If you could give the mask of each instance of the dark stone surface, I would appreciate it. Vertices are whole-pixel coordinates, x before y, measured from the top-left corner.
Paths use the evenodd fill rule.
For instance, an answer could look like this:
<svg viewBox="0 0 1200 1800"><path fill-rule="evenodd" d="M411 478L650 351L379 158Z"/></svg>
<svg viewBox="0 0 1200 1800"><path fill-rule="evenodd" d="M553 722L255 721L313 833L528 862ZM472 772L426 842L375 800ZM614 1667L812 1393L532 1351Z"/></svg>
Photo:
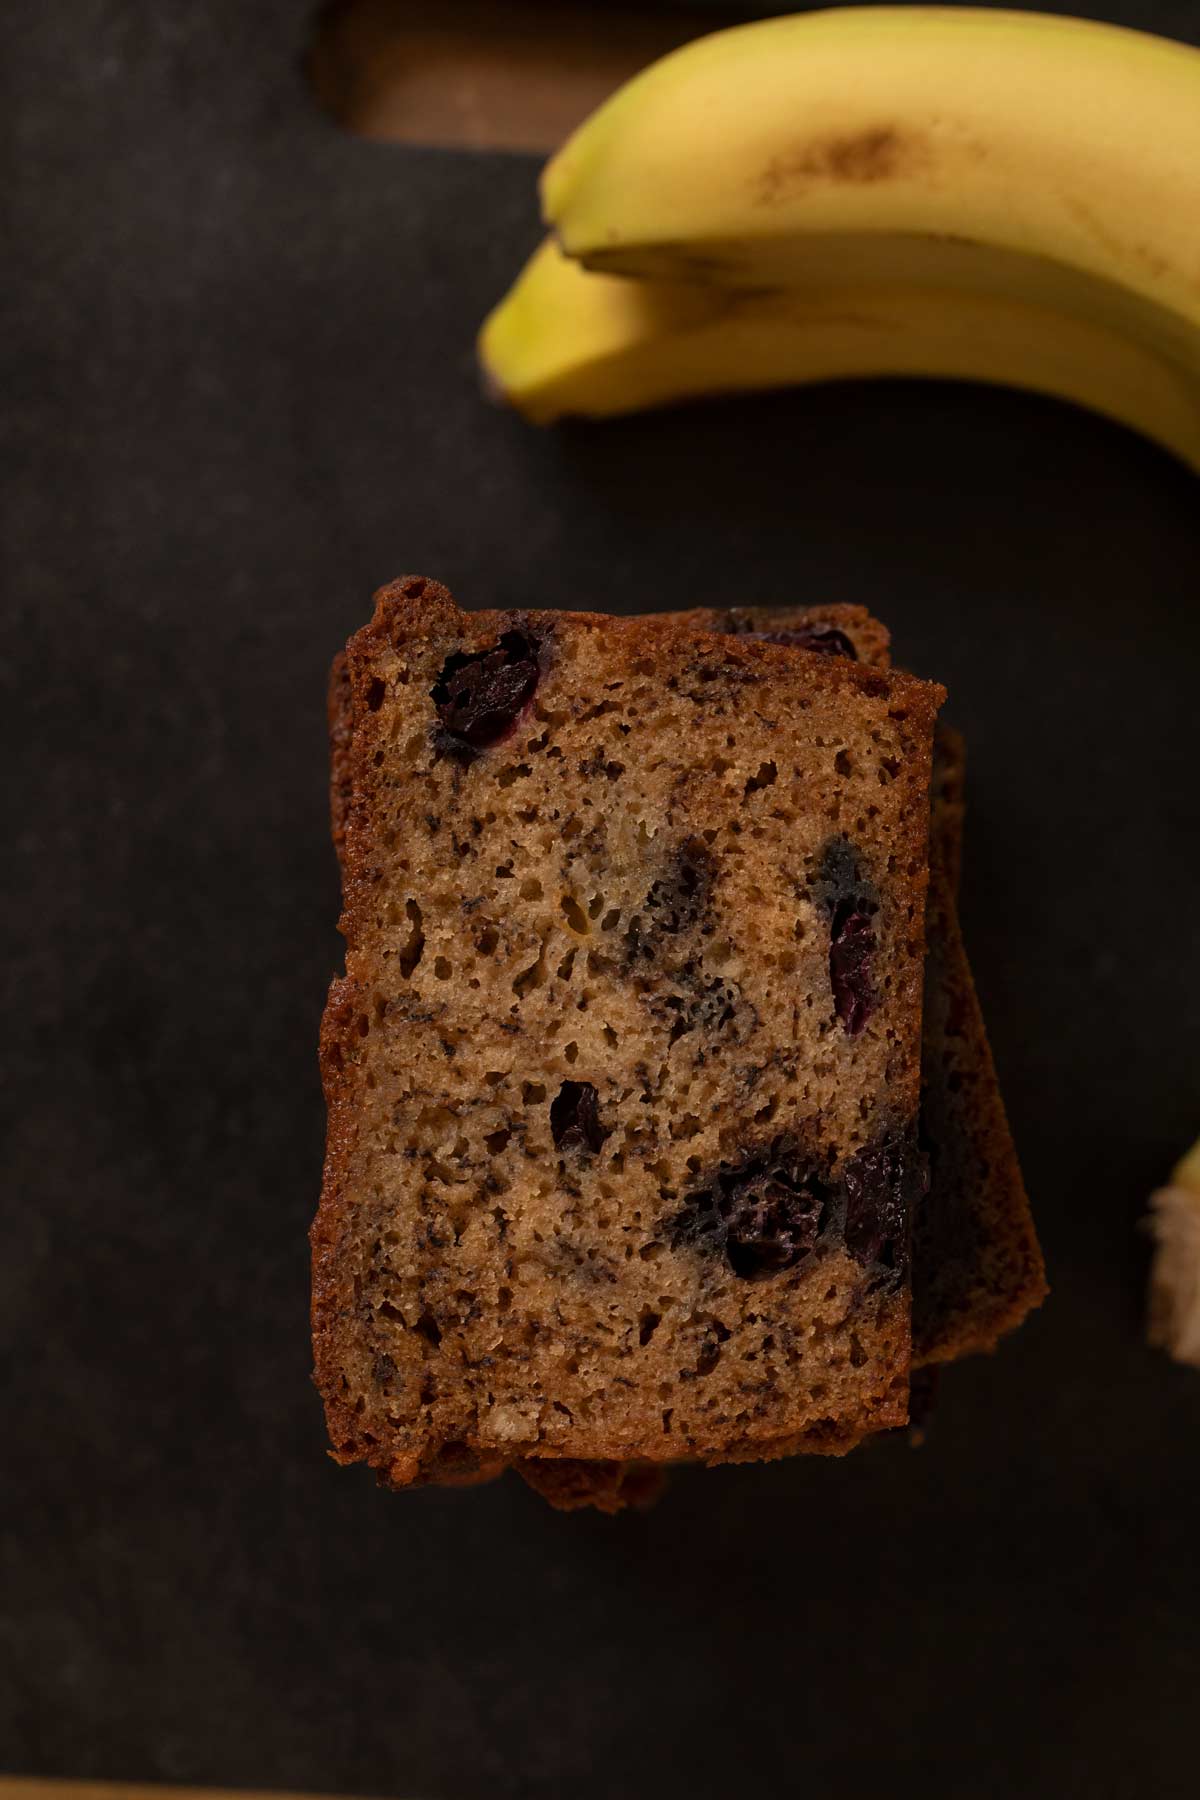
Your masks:
<svg viewBox="0 0 1200 1800"><path fill-rule="evenodd" d="M1200 1687L1200 1379L1142 1348L1143 1198L1200 1125L1199 488L1176 465L1126 434L1055 405L985 391L853 386L539 435L479 401L472 371L472 330L536 237L529 163L398 151L347 141L311 111L295 68L304 15L294 3L65 1L5 14L9 240L3 307L5 932L0 1659L0 1768L33 1772L336 1789L452 1800L757 1794L1162 1797L1194 1792L1195 1700ZM845 1460L685 1474L644 1518L557 1517L514 1479L481 1491L390 1497L327 1461L306 1343L306 1231L318 1186L323 1124L313 1045L324 986L338 962L322 717L325 667L381 581L408 569L440 576L469 604L629 608L808 597L877 605L912 664L945 680L972 743L964 921L1047 1248L1054 1298L1004 1354L952 1373L926 1450L887 1442ZM1200 36L1194 0L1108 13Z"/></svg>

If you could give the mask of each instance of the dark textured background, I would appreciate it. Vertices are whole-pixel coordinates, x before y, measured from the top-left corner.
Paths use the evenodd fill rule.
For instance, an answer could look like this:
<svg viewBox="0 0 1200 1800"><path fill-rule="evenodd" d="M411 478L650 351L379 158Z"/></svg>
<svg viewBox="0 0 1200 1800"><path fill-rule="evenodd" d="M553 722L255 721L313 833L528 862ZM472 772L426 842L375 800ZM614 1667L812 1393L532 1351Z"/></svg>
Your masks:
<svg viewBox="0 0 1200 1800"><path fill-rule="evenodd" d="M471 334L536 237L530 164L348 142L311 110L296 69L305 11L291 2L60 0L6 11L3 104L13 253L3 287L5 650L5 1023L0 1769L357 1790L439 1800L872 1793L1107 1799L1194 1794L1199 1656L1200 1379L1142 1348L1143 1198L1200 1125L1199 486L1147 444L1054 404L969 389L846 387L540 435L478 400ZM1054 1298L1002 1355L953 1372L927 1449L885 1443L849 1458L681 1475L656 1513L615 1521L555 1516L513 1479L477 1492L391 1496L327 1461L306 1336L306 1230L316 1198L324 1128L313 1046L324 987L338 960L336 868L327 840L323 690L326 665L383 580L408 569L444 577L467 603L640 608L775 597L867 601L892 622L904 657L947 683L972 745L964 918L1048 1255ZM1195 0L1102 10L1200 39Z"/></svg>

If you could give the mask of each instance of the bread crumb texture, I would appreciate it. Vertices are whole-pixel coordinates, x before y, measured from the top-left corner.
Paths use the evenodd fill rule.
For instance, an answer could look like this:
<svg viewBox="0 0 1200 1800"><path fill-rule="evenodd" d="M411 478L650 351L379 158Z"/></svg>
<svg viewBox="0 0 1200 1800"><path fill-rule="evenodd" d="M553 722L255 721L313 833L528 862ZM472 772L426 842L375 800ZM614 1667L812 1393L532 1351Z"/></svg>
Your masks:
<svg viewBox="0 0 1200 1800"><path fill-rule="evenodd" d="M332 984L321 1036L329 1131L323 1200L313 1229L316 1371L337 1457L368 1460L388 1481L479 1480L514 1462L571 1501L574 1462L611 1461L614 1505L623 1482L650 1492L645 1466L685 1458L736 1461L804 1448L838 1450L906 1416L909 1363L909 1238L920 1177L916 1141L931 739L941 689L901 674L688 624L565 613L462 613L438 584L411 578L384 590L336 674L351 720L335 747L334 811L344 861L346 974Z"/></svg>

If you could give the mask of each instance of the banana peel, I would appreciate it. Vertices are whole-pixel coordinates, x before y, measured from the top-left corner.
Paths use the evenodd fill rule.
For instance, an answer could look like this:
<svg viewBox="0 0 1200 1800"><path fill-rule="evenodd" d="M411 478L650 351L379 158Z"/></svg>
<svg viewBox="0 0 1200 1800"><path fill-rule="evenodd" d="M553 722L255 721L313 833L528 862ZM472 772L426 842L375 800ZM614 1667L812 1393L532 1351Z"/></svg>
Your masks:
<svg viewBox="0 0 1200 1800"><path fill-rule="evenodd" d="M487 388L533 423L545 424L569 415L603 417L734 391L883 376L969 380L1020 388L1072 401L1131 427L1158 442L1200 473L1200 381L1160 350L1095 321L997 293L953 291L893 282L755 292L682 282L647 281L587 272L547 239L480 331L479 356Z"/></svg>
<svg viewBox="0 0 1200 1800"><path fill-rule="evenodd" d="M478 349L489 388L539 424L570 414L604 416L711 394L844 378L913 376L984 381L1055 395L1131 425L1200 470L1200 52L1167 40L1086 21L985 9L880 6L772 18L702 38L654 64L614 94L568 140L542 173L542 207L557 244L544 245L484 325Z"/></svg>
<svg viewBox="0 0 1200 1800"><path fill-rule="evenodd" d="M541 184L544 217L572 257L590 266L645 276L687 272L724 285L803 280L814 265L814 245L899 236L917 258L948 243L1003 251L1053 270L1079 271L1194 321L1200 309L1200 50L1150 34L1056 15L961 7L846 7L763 20L697 39L638 74L584 121L545 168Z"/></svg>

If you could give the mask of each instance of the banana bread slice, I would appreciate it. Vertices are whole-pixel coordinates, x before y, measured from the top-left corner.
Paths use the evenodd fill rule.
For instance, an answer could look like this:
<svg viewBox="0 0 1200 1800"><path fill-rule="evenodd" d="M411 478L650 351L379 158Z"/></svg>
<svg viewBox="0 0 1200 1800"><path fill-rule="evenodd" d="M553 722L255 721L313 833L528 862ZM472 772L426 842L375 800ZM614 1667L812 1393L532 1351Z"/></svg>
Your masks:
<svg viewBox="0 0 1200 1800"><path fill-rule="evenodd" d="M346 876L347 975L332 985L321 1041L330 1124L324 1192L313 1233L316 1372L337 1457L368 1460L392 1483L481 1476L515 1460L714 1461L785 1453L808 1437L839 1444L905 1418L909 1361L908 1241L914 1187L931 739L940 688L847 660L665 624L564 613L463 614L437 584L410 578L380 593L373 621L347 647L348 728L335 753L335 800Z"/></svg>
<svg viewBox="0 0 1200 1800"><path fill-rule="evenodd" d="M965 746L960 734L938 723L934 751L925 1005L922 1056L922 1135L938 1173L916 1219L913 1277L913 1363L925 1367L994 1346L999 1336L1017 1326L1046 1293L1041 1254L1004 1109L956 913L964 806ZM832 605L821 607L700 609L668 616L699 629L762 636L771 641L890 666L888 629L862 606ZM529 1482L560 1508L591 1505L607 1511L648 1503L662 1484L651 1467L563 1460L518 1464ZM345 653L335 658L329 692L333 835L340 857L350 791L351 693ZM827 1432L802 1448L836 1449Z"/></svg>

